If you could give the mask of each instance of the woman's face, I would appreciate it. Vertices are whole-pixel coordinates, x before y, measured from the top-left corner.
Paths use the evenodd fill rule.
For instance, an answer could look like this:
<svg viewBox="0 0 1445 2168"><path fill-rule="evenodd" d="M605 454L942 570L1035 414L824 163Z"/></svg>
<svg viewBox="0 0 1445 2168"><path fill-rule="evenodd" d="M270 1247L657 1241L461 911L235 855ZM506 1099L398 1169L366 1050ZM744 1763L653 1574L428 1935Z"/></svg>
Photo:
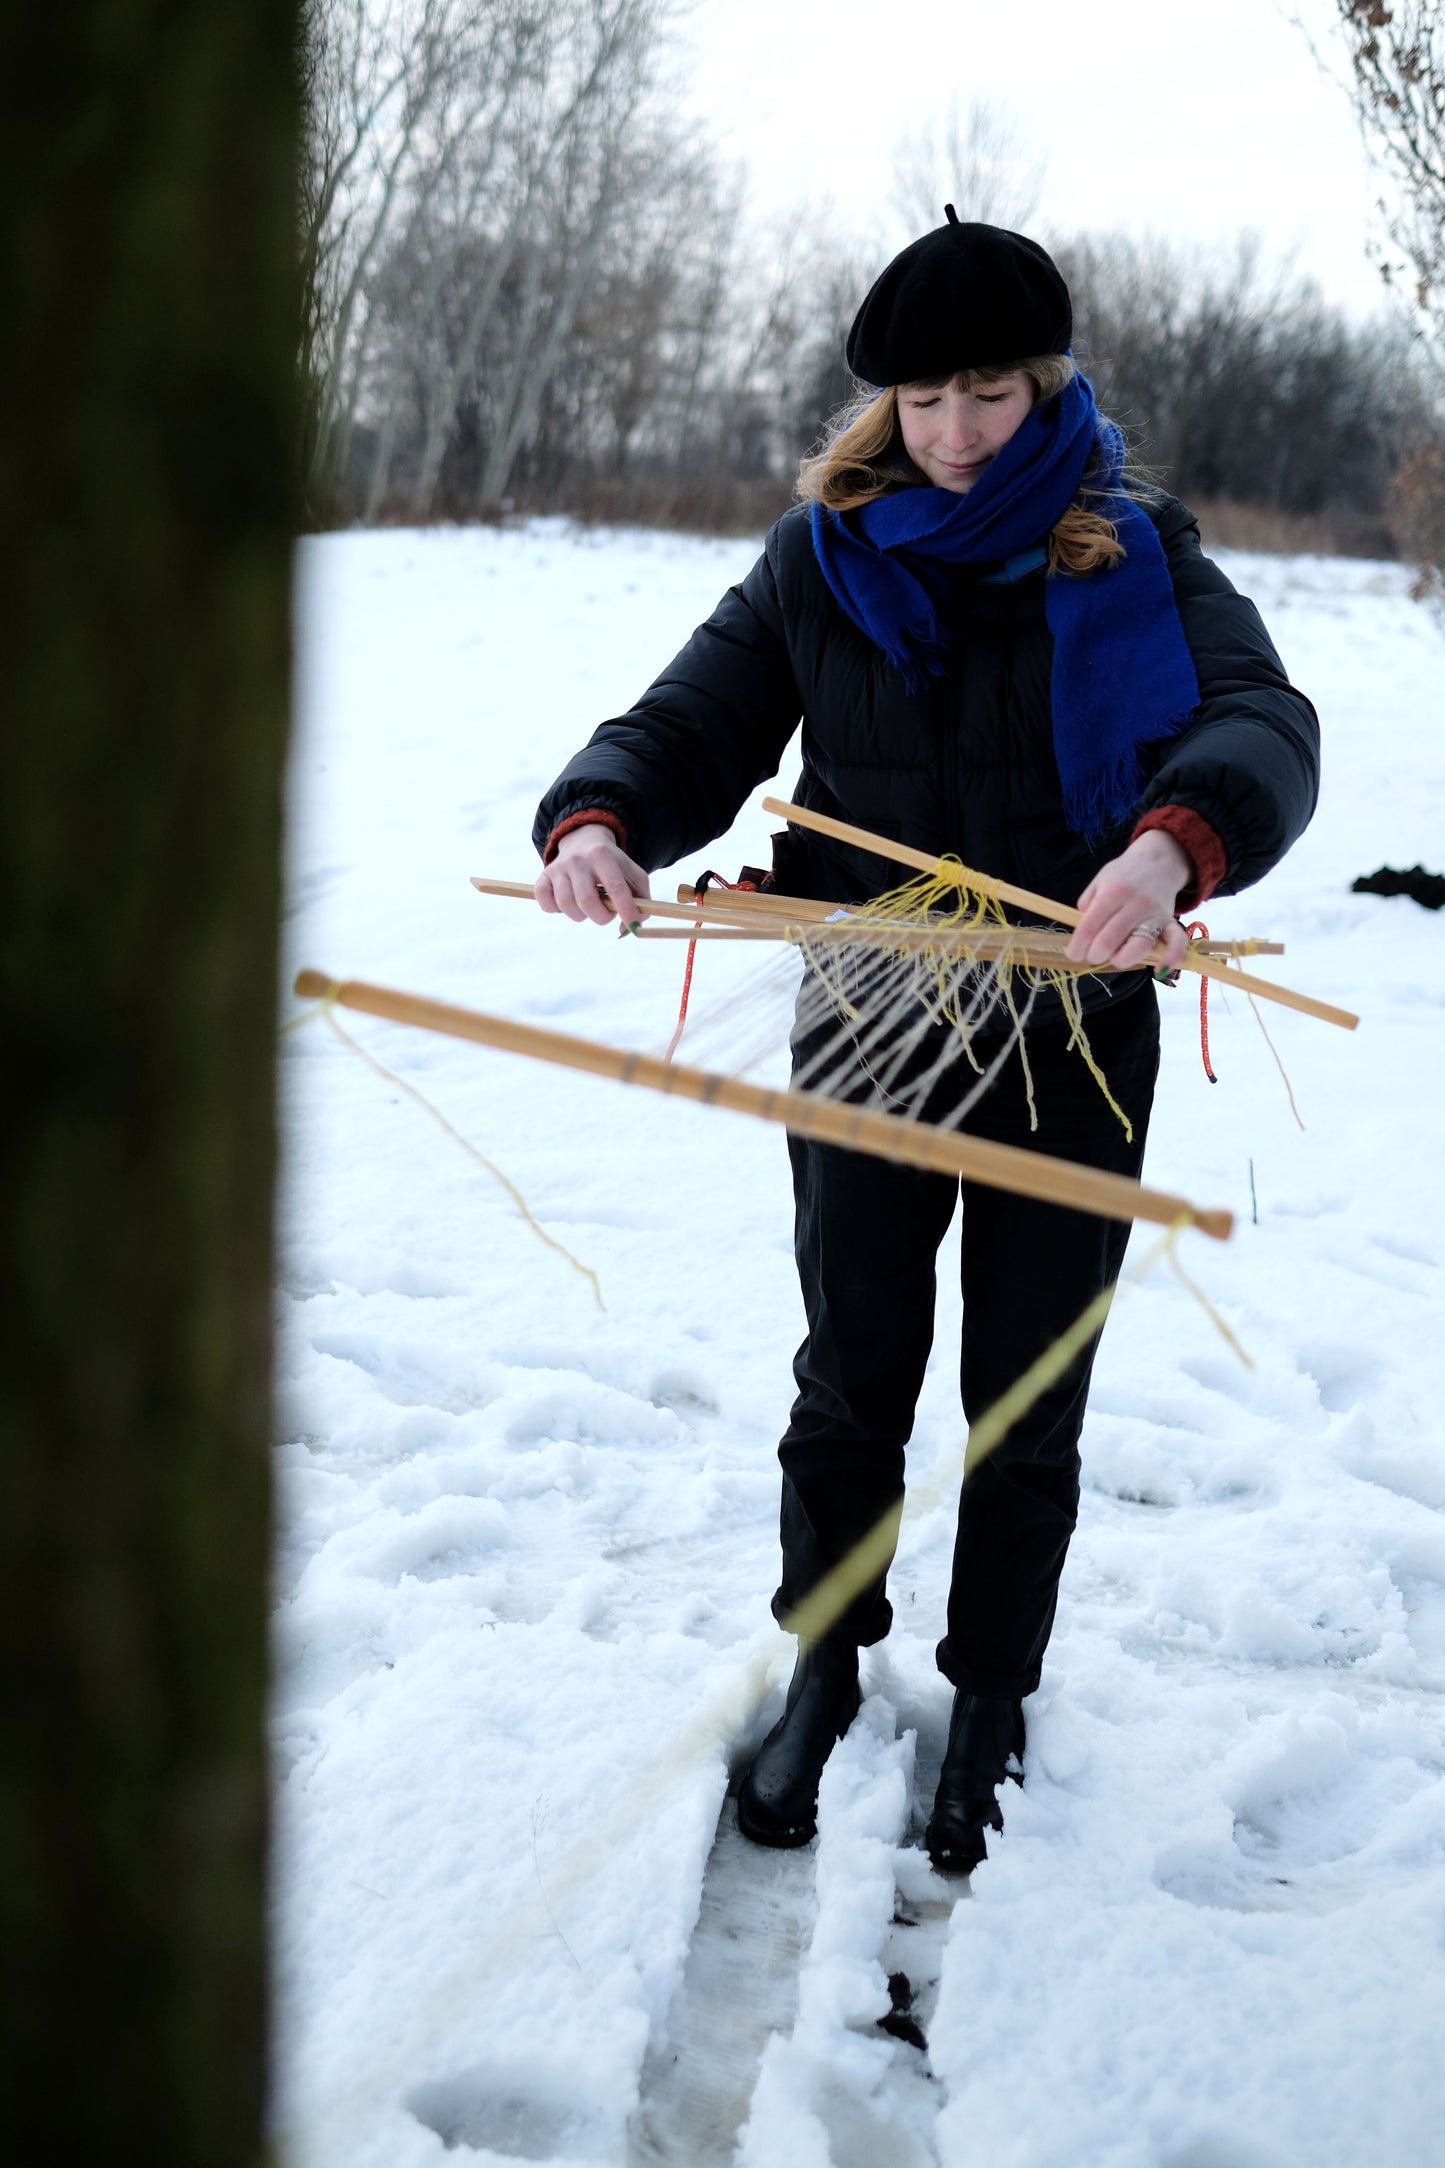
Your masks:
<svg viewBox="0 0 1445 2168"><path fill-rule="evenodd" d="M902 444L913 462L933 485L961 493L967 492L1025 419L1034 404L1034 383L1026 372L1018 369L971 392L959 389L956 381L942 387L900 386L896 394Z"/></svg>

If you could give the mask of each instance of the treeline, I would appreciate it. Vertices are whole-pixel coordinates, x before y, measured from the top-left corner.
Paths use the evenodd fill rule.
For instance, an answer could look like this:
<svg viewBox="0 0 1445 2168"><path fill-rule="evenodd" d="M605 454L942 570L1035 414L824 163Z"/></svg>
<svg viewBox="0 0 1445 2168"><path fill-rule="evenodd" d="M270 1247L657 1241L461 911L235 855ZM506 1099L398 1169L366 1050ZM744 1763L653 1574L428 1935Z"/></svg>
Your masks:
<svg viewBox="0 0 1445 2168"><path fill-rule="evenodd" d="M754 527L786 504L797 462L850 387L840 352L852 309L890 250L745 222L739 183L678 119L669 48L671 0L312 0L302 58L312 128L305 189L306 371L310 393L309 495L316 520L490 518L505 510L554 510L718 528ZM1306 282L1267 266L1247 243L1225 261L1152 242L1050 237L1076 297L1076 351L1144 461L1181 494L1307 521L1326 544L1373 552L1390 549L1391 482L1407 452L1437 434L1405 333L1353 326ZM989 114L974 115L936 171L963 215L1009 216L1010 146ZM920 192L920 148L900 145L899 202Z"/></svg>

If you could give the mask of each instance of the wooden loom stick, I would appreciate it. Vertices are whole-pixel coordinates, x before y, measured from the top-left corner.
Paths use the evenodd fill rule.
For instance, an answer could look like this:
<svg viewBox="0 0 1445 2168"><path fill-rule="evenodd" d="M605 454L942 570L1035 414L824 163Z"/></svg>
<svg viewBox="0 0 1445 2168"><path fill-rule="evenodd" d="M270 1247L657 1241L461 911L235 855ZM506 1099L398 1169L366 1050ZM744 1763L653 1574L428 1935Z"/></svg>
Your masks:
<svg viewBox="0 0 1445 2168"><path fill-rule="evenodd" d="M1006 961L1014 965L1082 974L1114 968L1073 962L1063 955L1061 935L1045 929L1025 929L994 925L963 928L917 921L869 922L865 920L821 924L761 917L689 926L644 927L637 937L645 940L734 939L786 942L811 948L871 948L893 954L921 952L933 957L966 961Z"/></svg>
<svg viewBox="0 0 1445 2168"><path fill-rule="evenodd" d="M782 898L777 905L764 894L719 892L689 906L639 898L638 909L643 917L676 923L644 930L639 938L721 938L730 933L739 938L791 939L805 931L838 946L872 941L889 946L899 936L899 946L953 947L966 954L973 948L973 931L1008 942L1011 959L1024 966L1030 960L1018 929L995 927L972 930L919 922L849 922L835 918L840 906L803 899ZM516 900L535 901L534 888L525 884L472 875L471 884L482 893ZM1044 950L1050 967L1056 959ZM1108 967L1064 967L1094 970ZM1045 930L1027 929L1028 935Z"/></svg>
<svg viewBox="0 0 1445 2168"><path fill-rule="evenodd" d="M1053 929L995 926L958 927L940 922L839 917L840 905L764 892L709 891L701 902L692 888L680 887L678 897L693 900L670 904L658 899L639 899L640 914L677 923L643 929L640 939L734 938L796 940L804 931L830 945L871 945L902 950L925 949L989 959L1004 953L1019 967L1059 968L1079 975L1112 971L1113 966L1073 962L1062 955L1062 940ZM470 883L482 893L523 901L535 901L534 889L528 884L473 875ZM1194 944L1194 953L1233 956L1241 944ZM1284 953L1281 943L1252 942L1249 953Z"/></svg>
<svg viewBox="0 0 1445 2168"><path fill-rule="evenodd" d="M680 928L694 928L705 911L710 921L753 923L758 913L732 908L745 899L720 892L715 902L710 896L706 904L693 903L690 907L651 898L637 899L640 917L676 921ZM535 889L529 884L472 875L470 884L481 893L522 901L535 902ZM763 915L775 921L779 929L796 926L805 920L828 917L838 907L809 905L794 913L790 899L787 914L770 908ZM761 904L766 900L754 895L745 898L748 904Z"/></svg>
<svg viewBox="0 0 1445 2168"><path fill-rule="evenodd" d="M760 919L746 924L716 924L693 928L669 926L643 927L636 938L658 941L696 940L701 942L731 940L783 943L815 950L868 948L888 956L921 953L941 961L1006 962L1012 966L1083 975L1115 968L1075 962L1034 937L1034 928L1023 939L999 929L990 932L942 930L919 924L898 923L872 926L822 926Z"/></svg>
<svg viewBox="0 0 1445 2168"><path fill-rule="evenodd" d="M764 810L884 858L947 879L952 872L943 859L785 801L767 798L762 801ZM1182 960L1186 969L1352 1031L1360 1020L1351 1012L1245 973L1234 965L1190 949ZM979 892L1054 919L1058 923L1077 927L1082 914L1076 909L963 867L956 877ZM1150 960L1146 957L1138 968L1147 968Z"/></svg>
<svg viewBox="0 0 1445 2168"><path fill-rule="evenodd" d="M302 969L293 984L299 998L325 1000L393 1021L776 1122L795 1134L1117 1220L1145 1219L1167 1227L1191 1223L1219 1241L1233 1233L1233 1214L1223 1209L1197 1209L1186 1200L1094 1168L794 1090L772 1090L736 1079L360 981L337 982L315 969Z"/></svg>
<svg viewBox="0 0 1445 2168"><path fill-rule="evenodd" d="M938 856L788 802L767 797L761 802L765 811L920 872L948 878L949 870ZM1079 913L1026 889L965 868L961 878L976 891L1033 912L1059 923L1078 924Z"/></svg>
<svg viewBox="0 0 1445 2168"><path fill-rule="evenodd" d="M712 911L719 905L742 916L782 913L790 919L804 919L822 922L831 918L838 910L847 907L836 903L784 895L777 891L707 890L702 895L690 884L680 884L677 891L678 902L698 910Z"/></svg>
<svg viewBox="0 0 1445 2168"><path fill-rule="evenodd" d="M697 890L688 884L680 884L676 892L679 904L693 905L698 912L713 910L719 901L725 904L727 916L742 919L760 914L793 922L803 919L842 926L835 914L856 910L860 907L790 896L774 890L723 893L708 889L705 902L699 902ZM1253 936L1242 940L1200 940L1191 944L1195 953L1236 959L1245 955L1285 955L1285 944ZM933 923L927 921L891 920L883 923L893 927L907 928ZM947 930L943 922L938 923L939 932ZM1028 929L1031 938L1036 929Z"/></svg>
<svg viewBox="0 0 1445 2168"><path fill-rule="evenodd" d="M740 939L796 942L803 936L827 946L873 946L901 953L918 950L990 961L1003 956L1022 969L1031 965L1080 974L1111 971L1112 965L1076 964L1063 956L1054 930L989 925L958 927L940 923L838 918L839 905L783 897L776 908L766 894L709 892L704 900L689 907L640 898L639 911L647 919L665 919L670 923L643 927L637 937L645 940ZM470 883L482 893L534 902L534 890L526 884L473 876ZM806 907L800 912L793 907L799 901Z"/></svg>
<svg viewBox="0 0 1445 2168"><path fill-rule="evenodd" d="M987 922L958 927L944 920L869 920L866 916L799 921L790 913L730 913L716 924L707 923L709 914L700 910L692 928L673 926L642 929L641 939L739 938L798 941L833 947L871 946L882 950L917 951L989 961L1003 958L1021 968L1058 969L1075 975L1108 974L1117 966L1070 959L1065 953L1066 931ZM1195 942L1193 952L1232 961L1245 954L1284 954L1283 944L1250 938L1250 942Z"/></svg>
<svg viewBox="0 0 1445 2168"><path fill-rule="evenodd" d="M535 902L535 891L531 884L499 880L480 876L471 876L471 885L484 894ZM656 899L639 899L639 908L642 915L670 919L689 924L693 923L699 914L696 908L688 909Z"/></svg>

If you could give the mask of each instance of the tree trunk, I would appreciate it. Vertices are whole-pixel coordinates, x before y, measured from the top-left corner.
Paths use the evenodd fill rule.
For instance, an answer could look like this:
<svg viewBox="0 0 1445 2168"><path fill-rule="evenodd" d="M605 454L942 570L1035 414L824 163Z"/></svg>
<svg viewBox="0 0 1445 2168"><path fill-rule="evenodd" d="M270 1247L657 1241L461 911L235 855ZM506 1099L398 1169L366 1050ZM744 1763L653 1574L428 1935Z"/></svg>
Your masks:
<svg viewBox="0 0 1445 2168"><path fill-rule="evenodd" d="M264 1715L274 1022L281 778L287 719L289 548L295 508L295 0L75 0L7 10L0 31L0 266L10 323L0 373L8 430L0 462L0 707L6 739L0 806L0 1031L4 1041L0 1255L0 1645L5 1733L0 1793L0 2154L17 2168L136 2161L153 2168L252 2168L261 2157L264 2067Z"/></svg>

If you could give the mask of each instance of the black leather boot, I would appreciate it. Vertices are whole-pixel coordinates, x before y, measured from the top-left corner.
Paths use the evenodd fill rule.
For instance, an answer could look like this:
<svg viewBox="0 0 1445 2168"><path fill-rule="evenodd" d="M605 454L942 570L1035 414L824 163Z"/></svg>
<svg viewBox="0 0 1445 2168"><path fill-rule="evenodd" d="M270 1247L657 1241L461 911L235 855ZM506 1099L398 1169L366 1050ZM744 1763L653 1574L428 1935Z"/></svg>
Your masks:
<svg viewBox="0 0 1445 2168"><path fill-rule="evenodd" d="M816 1832L817 1795L822 1771L835 1743L846 1733L860 1707L857 1647L824 1641L799 1651L782 1718L766 1737L738 1792L738 1823L743 1834L756 1843L779 1848L797 1847L809 1842Z"/></svg>
<svg viewBox="0 0 1445 2168"><path fill-rule="evenodd" d="M955 1695L948 1740L933 1811L924 1839L934 1869L945 1875L962 1875L971 1872L987 1855L986 1830L1003 1831L1003 1818L996 1794L1008 1775L1021 1782L1026 1729L1019 1700L973 1695L959 1689Z"/></svg>

